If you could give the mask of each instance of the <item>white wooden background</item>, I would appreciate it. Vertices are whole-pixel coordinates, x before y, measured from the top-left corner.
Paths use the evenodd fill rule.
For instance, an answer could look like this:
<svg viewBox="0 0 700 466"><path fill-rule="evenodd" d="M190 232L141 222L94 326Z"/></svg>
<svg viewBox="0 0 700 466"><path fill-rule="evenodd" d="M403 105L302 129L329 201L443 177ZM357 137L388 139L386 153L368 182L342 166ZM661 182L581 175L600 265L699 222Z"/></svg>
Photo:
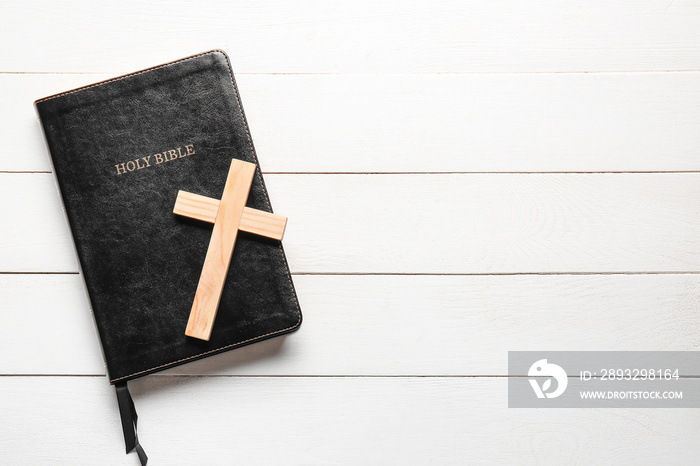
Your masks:
<svg viewBox="0 0 700 466"><path fill-rule="evenodd" d="M700 304L700 2L687 1L464 1L169 1L146 2L4 1L0 9L0 464L137 465L136 455L125 456L114 391L108 383L32 101L36 98L213 48L222 48L230 55L275 210L290 217L285 245L306 320L297 333L194 363L131 383L140 419L139 434L153 465L188 464L695 464L700 453L700 409L616 409L522 410L507 408L507 350L699 350Z"/></svg>

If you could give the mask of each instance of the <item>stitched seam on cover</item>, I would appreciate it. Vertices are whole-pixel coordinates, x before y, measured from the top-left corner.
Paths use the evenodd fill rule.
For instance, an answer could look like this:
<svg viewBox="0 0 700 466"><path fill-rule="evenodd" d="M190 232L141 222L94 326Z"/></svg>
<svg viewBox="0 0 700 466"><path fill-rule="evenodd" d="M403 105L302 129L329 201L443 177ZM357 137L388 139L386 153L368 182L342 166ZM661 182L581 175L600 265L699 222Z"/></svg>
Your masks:
<svg viewBox="0 0 700 466"><path fill-rule="evenodd" d="M171 365L176 364L195 358L216 352L222 350L247 343L264 337L272 335L292 329L298 324L298 320L295 324L284 329L258 336L222 347L175 361L147 369L114 379L110 380L110 382L115 382L130 377L145 373L157 369L163 368Z"/></svg>
<svg viewBox="0 0 700 466"><path fill-rule="evenodd" d="M166 67L185 61L209 54L218 53L222 53L214 49L213 51L204 52L171 62L121 76L113 78L100 82L91 85L85 86L69 91L46 97L35 101L35 105L39 103L86 90L106 84L114 82L135 76L159 69Z"/></svg>
<svg viewBox="0 0 700 466"><path fill-rule="evenodd" d="M118 78L100 83L70 92L75 92L116 80L153 70L211 53L219 53L223 55L225 59L239 108L240 115L243 121L250 149L256 164L256 174L263 188L263 192L268 209L272 211L267 191L263 182L258 160L253 145L247 122L243 113L242 105L229 60L225 53L219 50L214 50L189 57L167 64L162 65ZM293 293L298 319L296 323L289 327L228 345L175 361L147 369L114 379L110 380L110 383L158 369L177 364L192 359L246 343L290 330L298 326L301 321L301 314L297 296L295 290ZM279 247L285 266L285 272L291 288L294 290L294 288L289 271L289 267L280 241ZM63 93L53 97L58 97L67 93Z"/></svg>

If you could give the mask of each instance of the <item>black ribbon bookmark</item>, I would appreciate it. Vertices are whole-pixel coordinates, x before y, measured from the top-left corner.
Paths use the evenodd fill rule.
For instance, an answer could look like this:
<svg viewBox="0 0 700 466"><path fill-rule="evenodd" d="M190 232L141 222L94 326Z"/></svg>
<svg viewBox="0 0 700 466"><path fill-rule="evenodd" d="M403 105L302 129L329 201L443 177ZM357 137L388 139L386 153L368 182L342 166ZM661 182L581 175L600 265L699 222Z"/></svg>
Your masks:
<svg viewBox="0 0 700 466"><path fill-rule="evenodd" d="M123 430L127 454L131 452L135 449L142 466L147 464L148 458L139 442L137 434L137 421L138 417L136 412L134 403L127 386L127 382L120 382L115 385Z"/></svg>

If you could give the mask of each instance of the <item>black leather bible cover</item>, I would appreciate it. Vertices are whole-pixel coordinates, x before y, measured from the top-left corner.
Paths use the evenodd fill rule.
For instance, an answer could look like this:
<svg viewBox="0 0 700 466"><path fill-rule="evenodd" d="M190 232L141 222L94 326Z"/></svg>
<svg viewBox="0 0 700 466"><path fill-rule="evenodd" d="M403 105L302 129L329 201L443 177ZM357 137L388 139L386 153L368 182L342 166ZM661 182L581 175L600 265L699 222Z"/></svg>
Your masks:
<svg viewBox="0 0 700 466"><path fill-rule="evenodd" d="M192 340L184 334L212 230L212 225L180 218L172 213L178 189L220 199L232 158L258 164L247 206L272 212L228 58L222 51L215 50L41 99L35 103L44 131L104 351L110 383L121 382L298 329L301 322L301 313L281 242L239 232L210 341Z"/></svg>

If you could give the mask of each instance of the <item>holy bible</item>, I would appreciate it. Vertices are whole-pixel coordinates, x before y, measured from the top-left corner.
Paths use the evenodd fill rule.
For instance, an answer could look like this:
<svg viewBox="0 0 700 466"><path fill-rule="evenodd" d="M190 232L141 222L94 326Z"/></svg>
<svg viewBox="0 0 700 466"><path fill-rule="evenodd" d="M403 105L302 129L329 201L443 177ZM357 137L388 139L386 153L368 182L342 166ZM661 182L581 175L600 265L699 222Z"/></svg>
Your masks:
<svg viewBox="0 0 700 466"><path fill-rule="evenodd" d="M221 197L233 159L255 165L245 208L272 213L272 207L266 190L228 57L222 51L213 50L34 101L44 132L102 346L110 382L116 386L128 452L135 448L145 463L135 432L135 411L125 383L129 380L295 330L301 325L302 316L281 241L240 230L237 235L211 335L207 341L184 335L212 232L212 224L194 220L172 213L179 190L216 199Z"/></svg>

